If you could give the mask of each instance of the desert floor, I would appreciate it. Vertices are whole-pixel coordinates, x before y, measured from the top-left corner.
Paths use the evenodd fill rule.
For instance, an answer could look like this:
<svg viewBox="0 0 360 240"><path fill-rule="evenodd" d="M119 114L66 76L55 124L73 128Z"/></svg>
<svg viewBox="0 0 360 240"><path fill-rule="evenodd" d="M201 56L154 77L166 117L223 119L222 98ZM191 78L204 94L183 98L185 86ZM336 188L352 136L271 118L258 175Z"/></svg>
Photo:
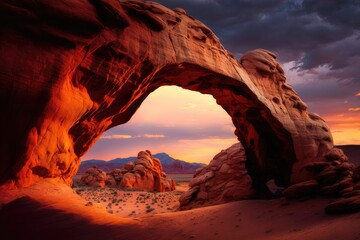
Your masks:
<svg viewBox="0 0 360 240"><path fill-rule="evenodd" d="M188 183L192 178L192 174L169 174L169 178L173 179L176 183L176 189L175 191L159 193L160 192L150 192L141 190L116 188L104 187L106 188L84 186L79 184L79 177L75 176L73 180L74 182L73 187L74 191L86 201L86 206L101 205L98 207L105 207L107 212L123 218L133 218L178 211L179 205L179 199L181 194L188 189Z"/></svg>
<svg viewBox="0 0 360 240"><path fill-rule="evenodd" d="M0 239L102 239L145 239L149 240L156 239L260 239L342 239L347 240L360 239L360 213L335 216L329 216L324 214L324 206L335 199L319 198L288 202L283 199L265 200L249 200L236 202L186 211L174 211L177 203L174 202L180 191L162 194L148 193L139 191L127 192L120 189L110 189L98 190L91 198L86 187L79 196L74 189L62 184L47 182L40 182L29 188L18 190L0 190ZM84 199L81 194L88 195L93 203L89 205L89 199ZM110 208L107 204L113 202L115 197L117 204ZM125 197L126 201L117 201ZM149 207L155 210L148 211ZM100 200L99 204L96 199Z"/></svg>

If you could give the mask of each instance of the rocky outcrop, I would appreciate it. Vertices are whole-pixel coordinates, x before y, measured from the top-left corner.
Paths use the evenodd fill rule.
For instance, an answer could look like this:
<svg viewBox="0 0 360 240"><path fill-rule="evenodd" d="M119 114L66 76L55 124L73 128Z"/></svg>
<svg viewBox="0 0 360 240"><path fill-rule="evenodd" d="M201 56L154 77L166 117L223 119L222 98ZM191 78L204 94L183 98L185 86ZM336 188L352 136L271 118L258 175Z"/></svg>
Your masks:
<svg viewBox="0 0 360 240"><path fill-rule="evenodd" d="M85 173L81 176L80 183L83 184L95 187L104 187L106 181L106 185L108 185L107 180L107 173L95 166L85 171Z"/></svg>
<svg viewBox="0 0 360 240"><path fill-rule="evenodd" d="M336 196L341 195L341 199L337 199L337 200L329 204L325 209L326 213L331 214L339 214L356 212L360 212L360 166L353 171L352 170L353 165L346 162L345 164L339 164L335 166L335 171L340 175L337 180L333 182L331 181L332 184L328 186L324 186L322 189L322 193L328 195ZM331 168L328 172L332 171Z"/></svg>
<svg viewBox="0 0 360 240"><path fill-rule="evenodd" d="M314 162L304 166L304 170L312 172L317 176L315 180L313 180L292 185L283 192L285 197L289 199L293 199L316 195L330 196L334 197L340 196L344 199L337 200L326 207L326 212L330 214L346 213L351 212L360 211L360 175L359 177L360 167L355 169L354 164L348 162L348 158L344 155L342 149L334 148L324 156L323 161L318 162Z"/></svg>
<svg viewBox="0 0 360 240"><path fill-rule="evenodd" d="M148 190L152 190L160 192L169 191L175 190L175 182L171 179L166 178L166 173L162 171L162 166L159 159L153 157L149 150L139 152L137 160L134 162L134 166L132 170L124 174L122 179L119 184L120 186L130 188L134 188Z"/></svg>
<svg viewBox="0 0 360 240"><path fill-rule="evenodd" d="M240 143L236 143L227 149L222 151L214 157L208 165L202 168L197 170L192 180L189 184L190 188L187 192L183 193L180 199L180 209L189 209L199 207L219 204L237 200L249 198L253 192L251 179L247 172L245 165L246 161L245 151Z"/></svg>
<svg viewBox="0 0 360 240"><path fill-rule="evenodd" d="M264 191L267 180L274 179L276 186L283 187L316 179L319 173L305 167L323 160L333 151L333 143L330 131L324 120L316 114L308 112L307 106L287 83L282 69L273 53L260 49L246 53L239 62L225 49L211 30L181 9L170 10L155 2L102 0L65 1L25 0L20 2L5 0L0 3L1 34L0 39L0 98L0 112L5 113L0 116L0 151L1 155L0 170L0 183L22 187L47 178L70 183L79 166L80 158L107 129L128 121L147 96L160 86L173 85L206 94L211 94L230 116L236 128L235 133L245 148L247 159L246 167L256 193ZM129 176L127 182L132 183L135 179Z"/></svg>
<svg viewBox="0 0 360 240"><path fill-rule="evenodd" d="M193 179L189 184L190 189L181 195L180 202L180 208L184 210L199 207L224 203L237 200L258 197L254 193L252 186L252 181L245 168L246 158L245 151L239 142L216 155L208 166L198 169ZM335 197L340 196L343 198L330 203L325 209L327 213L332 214L346 213L360 211L360 167L354 169L354 165L348 162L347 158L343 153L341 149L334 148L324 156L323 161L313 162L305 166L303 170L313 172L317 177L315 179L294 184L284 190L279 192L280 196L284 195L288 200L297 199L319 195ZM274 191L270 191L274 197L278 197L275 193L278 188Z"/></svg>
<svg viewBox="0 0 360 240"><path fill-rule="evenodd" d="M139 152L137 159L134 163L132 162L125 163L124 169L116 169L106 173L97 167L89 168L80 179L80 183L92 186L104 187L106 185L112 187L120 186L120 187L140 189L150 191L155 191L159 192L172 191L176 189L175 183L172 179L166 178L166 173L164 173L159 159L153 158L150 150Z"/></svg>
<svg viewBox="0 0 360 240"><path fill-rule="evenodd" d="M163 169L165 173L172 174L194 174L197 169L206 165L206 164L202 163L198 163L188 162L181 160L175 159L165 153L157 153L152 156L160 160ZM108 161L102 160L83 160L80 165L77 175L83 173L90 167L94 165L98 166L98 167L103 169L107 169L108 171L120 168L124 168L124 165L127 163L133 164L133 162L137 157L128 157L126 158L116 158ZM132 169L133 166L125 166L125 168L128 167Z"/></svg>

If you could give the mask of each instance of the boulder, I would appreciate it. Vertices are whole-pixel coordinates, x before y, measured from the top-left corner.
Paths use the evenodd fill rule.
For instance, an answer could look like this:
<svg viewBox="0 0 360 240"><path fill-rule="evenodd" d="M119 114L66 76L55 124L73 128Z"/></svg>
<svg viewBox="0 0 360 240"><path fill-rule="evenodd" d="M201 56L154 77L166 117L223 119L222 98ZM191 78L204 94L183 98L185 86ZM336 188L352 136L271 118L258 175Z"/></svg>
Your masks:
<svg viewBox="0 0 360 240"><path fill-rule="evenodd" d="M128 171L128 172L132 171L134 167L134 163L132 162L128 162L124 165L124 169Z"/></svg>
<svg viewBox="0 0 360 240"><path fill-rule="evenodd" d="M129 172L125 174L122 179L120 183L119 182L119 186L127 188L133 188L133 187L137 180L134 174Z"/></svg>
<svg viewBox="0 0 360 240"><path fill-rule="evenodd" d="M213 205L249 198L253 192L252 185L252 181L246 170L245 165L246 158L244 149L240 143L236 143L227 149L222 151L213 158L209 165L197 170L191 182L189 183L190 189L181 195L180 202L181 209L189 209L197 207Z"/></svg>
<svg viewBox="0 0 360 240"><path fill-rule="evenodd" d="M315 194L318 192L319 186L318 182L314 180L310 180L310 181L303 182L296 184L293 185L289 187L283 191L283 195L288 199L295 199L310 196Z"/></svg>
<svg viewBox="0 0 360 240"><path fill-rule="evenodd" d="M110 187L114 187L118 184L117 183L115 179L112 175L108 175L107 173L106 178L105 185Z"/></svg>
<svg viewBox="0 0 360 240"><path fill-rule="evenodd" d="M134 163L131 167L132 170L126 173L123 177L119 184L119 185L123 187L141 189L151 191L159 191L157 192L171 191L175 190L175 184L173 180L166 178L166 174L162 171L162 167L161 162L157 159L152 157L152 155L149 150L139 152L138 156ZM130 167L127 168L130 169Z"/></svg>
<svg viewBox="0 0 360 240"><path fill-rule="evenodd" d="M109 172L107 172L108 177L109 175L113 177L116 182L116 184L120 184L119 183L123 177L128 171L127 169L115 169Z"/></svg>
<svg viewBox="0 0 360 240"><path fill-rule="evenodd" d="M328 214L339 214L350 213L359 212L360 210L360 195L357 195L352 197L339 200L336 201L327 205L325 209L325 212Z"/></svg>
<svg viewBox="0 0 360 240"><path fill-rule="evenodd" d="M353 181L356 182L360 182L360 166L359 166L354 170L353 175Z"/></svg>
<svg viewBox="0 0 360 240"><path fill-rule="evenodd" d="M338 161L343 162L348 161L348 159L346 155L344 153L342 149L338 148L332 148L332 149L328 151L328 153L323 157L328 161Z"/></svg>
<svg viewBox="0 0 360 240"><path fill-rule="evenodd" d="M85 171L80 180L80 183L83 184L90 186L99 187L104 187L107 179L106 173L102 170L95 166Z"/></svg>

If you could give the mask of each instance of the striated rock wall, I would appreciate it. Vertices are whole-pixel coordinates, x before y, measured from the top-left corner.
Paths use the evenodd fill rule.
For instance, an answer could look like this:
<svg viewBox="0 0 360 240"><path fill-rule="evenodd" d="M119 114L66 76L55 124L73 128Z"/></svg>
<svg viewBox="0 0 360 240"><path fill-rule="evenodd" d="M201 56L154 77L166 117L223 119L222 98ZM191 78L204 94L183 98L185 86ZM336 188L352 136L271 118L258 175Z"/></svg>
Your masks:
<svg viewBox="0 0 360 240"><path fill-rule="evenodd" d="M184 210L192 208L219 204L243 199L247 199L253 194L252 181L248 174L245 166L246 158L244 149L240 143L236 143L227 149L222 151L215 156L208 165L198 169L189 185L190 189L181 195L180 202L180 208Z"/></svg>
<svg viewBox="0 0 360 240"><path fill-rule="evenodd" d="M0 111L5 114L0 115L0 182L21 187L46 178L56 179L70 184L71 178L77 171L81 157L107 129L127 122L148 95L159 87L165 85L176 85L191 90L212 95L231 117L236 129L235 133L245 148L247 157L246 168L252 180L255 191L262 191L268 179L274 179L277 185L282 187L316 178L316 174L303 168L310 163L320 161L333 147L331 133L325 122L317 114L309 113L306 106L295 92L285 81L285 76L273 53L265 50L256 50L245 54L239 62L225 49L211 30L181 9L170 10L154 2L102 0L65 1L26 0L19 2L5 0L0 3L1 32L0 37Z"/></svg>
<svg viewBox="0 0 360 240"><path fill-rule="evenodd" d="M140 189L150 191L155 191L159 192L172 191L176 189L175 183L172 179L166 178L166 173L162 171L162 166L159 159L152 157L151 151L148 150L139 152L136 162L129 162L125 164L124 169L116 169L107 173L96 167L89 168L82 176L79 183L97 187L105 187L106 185L112 187L120 186L120 187Z"/></svg>

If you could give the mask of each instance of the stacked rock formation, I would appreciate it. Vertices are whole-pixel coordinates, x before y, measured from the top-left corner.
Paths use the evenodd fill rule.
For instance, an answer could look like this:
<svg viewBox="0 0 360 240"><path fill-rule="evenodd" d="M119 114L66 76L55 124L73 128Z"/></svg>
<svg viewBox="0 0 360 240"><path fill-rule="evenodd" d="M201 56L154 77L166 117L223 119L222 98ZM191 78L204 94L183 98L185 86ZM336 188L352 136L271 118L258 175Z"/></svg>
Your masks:
<svg viewBox="0 0 360 240"><path fill-rule="evenodd" d="M95 166L94 167L87 169L85 173L82 176L80 180L80 183L85 184L90 186L99 187L105 187L107 178L107 173Z"/></svg>
<svg viewBox="0 0 360 240"><path fill-rule="evenodd" d="M236 143L227 149L222 151L214 157L208 165L197 170L192 180L189 184L190 188L187 192L183 193L180 199L180 209L188 209L196 207L212 205L248 198L253 194L252 185L252 181L246 170L245 164L246 158L244 149L240 143Z"/></svg>
<svg viewBox="0 0 360 240"><path fill-rule="evenodd" d="M305 166L303 170L312 172L317 175L316 179L292 185L284 191L284 196L289 199L301 198L306 196L321 195L336 197L340 196L344 199L337 200L327 206L325 210L330 214L353 212L360 211L360 167L355 169L355 165L349 162L347 157L346 157L341 149L334 148L327 153L321 161L311 163Z"/></svg>
<svg viewBox="0 0 360 240"><path fill-rule="evenodd" d="M254 197L254 191L252 187L252 181L245 168L246 158L245 151L240 143L236 143L227 149L222 151L213 158L209 165L197 170L192 181L189 184L190 188L187 192L183 193L180 199L180 208L184 210L199 207L219 204ZM344 199L337 200L327 206L325 210L330 214L343 213L360 211L360 167L355 169L354 164L350 163L341 149L334 148L325 155L322 161L310 163L304 167L303 171L308 171L312 172L317 176L316 179L311 180L292 185L283 191L284 196L290 200L319 195L335 197L340 196Z"/></svg>
<svg viewBox="0 0 360 240"><path fill-rule="evenodd" d="M94 186L104 187L105 185L113 187L118 186L128 188L142 189L142 190L162 192L176 190L175 182L171 179L166 178L166 173L163 172L161 163L159 159L153 158L149 150L139 152L137 160L134 162L129 162L125 164L124 169L116 169L107 173L96 167L88 169L81 178L80 182L87 185Z"/></svg>

